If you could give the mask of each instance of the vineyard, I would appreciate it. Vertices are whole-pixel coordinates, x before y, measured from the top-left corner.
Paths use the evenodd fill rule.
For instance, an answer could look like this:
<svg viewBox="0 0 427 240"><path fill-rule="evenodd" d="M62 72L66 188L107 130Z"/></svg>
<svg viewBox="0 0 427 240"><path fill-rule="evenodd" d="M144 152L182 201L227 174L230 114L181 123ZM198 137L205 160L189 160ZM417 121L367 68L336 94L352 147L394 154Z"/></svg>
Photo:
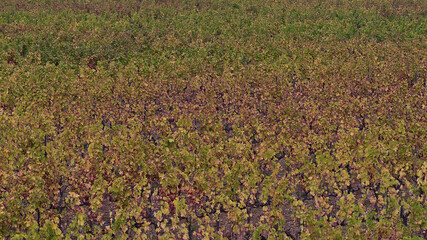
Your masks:
<svg viewBox="0 0 427 240"><path fill-rule="evenodd" d="M427 2L422 0L266 0L87 0L39 1L9 0L0 2L0 239L343 239L427 239L427 82Z"/></svg>

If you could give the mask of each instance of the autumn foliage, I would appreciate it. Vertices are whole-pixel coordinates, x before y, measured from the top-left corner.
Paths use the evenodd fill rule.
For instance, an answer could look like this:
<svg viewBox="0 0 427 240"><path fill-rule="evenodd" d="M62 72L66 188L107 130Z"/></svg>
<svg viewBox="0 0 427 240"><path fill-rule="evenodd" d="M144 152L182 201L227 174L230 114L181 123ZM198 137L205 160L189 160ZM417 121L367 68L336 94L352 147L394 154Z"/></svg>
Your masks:
<svg viewBox="0 0 427 240"><path fill-rule="evenodd" d="M190 1L63 1L62 6L49 1L13 1L0 2L0 171L0 237L7 239L330 239L426 239L427 148L426 63L426 3L422 1L320 1L262 1L258 0Z"/></svg>

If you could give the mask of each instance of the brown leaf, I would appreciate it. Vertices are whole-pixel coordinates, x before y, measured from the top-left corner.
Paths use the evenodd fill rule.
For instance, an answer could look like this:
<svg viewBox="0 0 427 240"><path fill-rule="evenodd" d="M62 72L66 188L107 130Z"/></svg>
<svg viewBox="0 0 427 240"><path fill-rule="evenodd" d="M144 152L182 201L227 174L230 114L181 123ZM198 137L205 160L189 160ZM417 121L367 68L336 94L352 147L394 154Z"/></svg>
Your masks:
<svg viewBox="0 0 427 240"><path fill-rule="evenodd" d="M89 57L89 61L87 65L90 69L92 69L96 71L97 69L96 70L97 59L95 57L91 57L90 59Z"/></svg>
<svg viewBox="0 0 427 240"><path fill-rule="evenodd" d="M11 52L8 58L8 61L7 59L8 64L12 64L17 65L17 62L15 60L15 56L13 52Z"/></svg>

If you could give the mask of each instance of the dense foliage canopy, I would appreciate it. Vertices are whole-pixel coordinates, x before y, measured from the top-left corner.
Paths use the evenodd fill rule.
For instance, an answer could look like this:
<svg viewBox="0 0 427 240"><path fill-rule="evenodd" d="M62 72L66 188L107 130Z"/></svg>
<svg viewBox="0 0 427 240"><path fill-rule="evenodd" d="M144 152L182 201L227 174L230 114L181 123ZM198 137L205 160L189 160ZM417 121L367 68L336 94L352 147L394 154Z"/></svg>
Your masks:
<svg viewBox="0 0 427 240"><path fill-rule="evenodd" d="M426 202L427 178L426 24L427 2L422 0L347 0L325 1L285 0L270 1L254 0L142 0L94 0L35 1L11 0L0 2L0 236L7 239L275 239L425 239L427 226Z"/></svg>

